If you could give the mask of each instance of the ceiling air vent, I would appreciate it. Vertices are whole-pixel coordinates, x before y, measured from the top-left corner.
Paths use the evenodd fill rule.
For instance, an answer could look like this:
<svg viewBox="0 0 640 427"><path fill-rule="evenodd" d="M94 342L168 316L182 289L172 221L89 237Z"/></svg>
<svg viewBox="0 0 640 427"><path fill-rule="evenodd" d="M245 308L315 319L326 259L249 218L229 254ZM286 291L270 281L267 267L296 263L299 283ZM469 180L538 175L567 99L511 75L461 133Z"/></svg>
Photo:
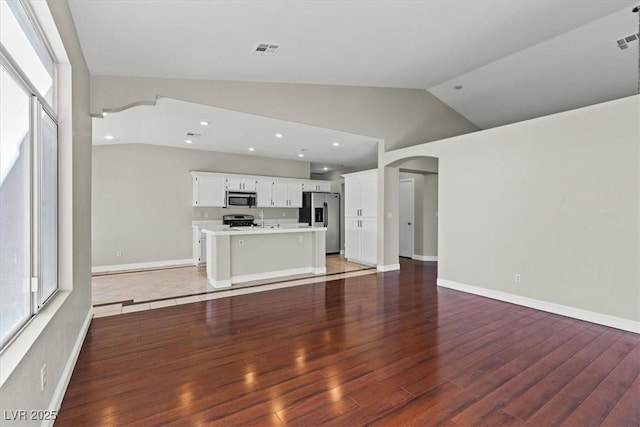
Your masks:
<svg viewBox="0 0 640 427"><path fill-rule="evenodd" d="M199 137L203 135L201 133L191 132L187 132L186 135L190 137Z"/></svg>
<svg viewBox="0 0 640 427"><path fill-rule="evenodd" d="M254 52L255 54L266 55L275 55L277 52L280 46L279 44L260 43L255 47Z"/></svg>
<svg viewBox="0 0 640 427"><path fill-rule="evenodd" d="M620 50L624 50L628 48L628 44L637 40L640 40L640 33L636 34L632 34L616 41L618 46Z"/></svg>

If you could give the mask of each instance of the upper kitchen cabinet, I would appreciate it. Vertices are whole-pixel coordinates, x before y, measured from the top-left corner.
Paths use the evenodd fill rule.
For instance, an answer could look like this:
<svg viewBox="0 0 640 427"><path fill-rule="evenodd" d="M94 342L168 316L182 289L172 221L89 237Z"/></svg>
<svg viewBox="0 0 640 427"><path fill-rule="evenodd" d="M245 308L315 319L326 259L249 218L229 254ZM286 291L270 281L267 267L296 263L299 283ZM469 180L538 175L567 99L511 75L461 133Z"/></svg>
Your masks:
<svg viewBox="0 0 640 427"><path fill-rule="evenodd" d="M288 182L289 200L289 207L300 208L303 206L302 187L302 182Z"/></svg>
<svg viewBox="0 0 640 427"><path fill-rule="evenodd" d="M229 191L252 192L257 192L257 180L251 177L233 176L228 176L226 179L226 190Z"/></svg>
<svg viewBox="0 0 640 427"><path fill-rule="evenodd" d="M193 190L193 206L202 207L224 207L226 204L226 182L225 177L206 173L192 172Z"/></svg>
<svg viewBox="0 0 640 427"><path fill-rule="evenodd" d="M345 183L345 217L366 217L373 218L377 217L377 199L378 195L377 188L377 178L378 180L377 170L367 171L344 175Z"/></svg>
<svg viewBox="0 0 640 427"><path fill-rule="evenodd" d="M302 184L300 181L278 180L274 180L272 188L272 197L273 207L296 208L302 207Z"/></svg>
<svg viewBox="0 0 640 427"><path fill-rule="evenodd" d="M311 191L330 191L330 181L316 181L288 178L226 174L209 172L192 171L193 183L193 206L204 207L226 207L226 192L255 192L257 196L257 207L263 208L267 207L282 208L302 208L302 194L305 182L314 182L313 186L309 184L305 187Z"/></svg>
<svg viewBox="0 0 640 427"><path fill-rule="evenodd" d="M331 182L329 181L308 180L302 182L302 192L331 192Z"/></svg>
<svg viewBox="0 0 640 427"><path fill-rule="evenodd" d="M273 188L273 179L269 177L263 178L258 178L256 183L257 203L257 207L263 208L266 207L274 207L273 194L272 196Z"/></svg>

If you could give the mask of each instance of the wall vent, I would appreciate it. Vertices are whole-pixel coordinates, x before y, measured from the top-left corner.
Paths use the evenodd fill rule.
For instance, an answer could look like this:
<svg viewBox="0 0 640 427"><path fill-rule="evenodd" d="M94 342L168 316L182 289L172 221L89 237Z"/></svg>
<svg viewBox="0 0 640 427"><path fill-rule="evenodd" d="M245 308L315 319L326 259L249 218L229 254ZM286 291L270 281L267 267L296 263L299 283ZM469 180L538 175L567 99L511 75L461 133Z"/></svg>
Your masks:
<svg viewBox="0 0 640 427"><path fill-rule="evenodd" d="M280 44L260 43L254 48L254 52L255 54L264 55L275 55L280 47Z"/></svg>
<svg viewBox="0 0 640 427"><path fill-rule="evenodd" d="M634 42L635 41L640 40L640 33L636 33L638 34L632 34L616 41L617 44L620 50L624 50L628 48L630 43Z"/></svg>

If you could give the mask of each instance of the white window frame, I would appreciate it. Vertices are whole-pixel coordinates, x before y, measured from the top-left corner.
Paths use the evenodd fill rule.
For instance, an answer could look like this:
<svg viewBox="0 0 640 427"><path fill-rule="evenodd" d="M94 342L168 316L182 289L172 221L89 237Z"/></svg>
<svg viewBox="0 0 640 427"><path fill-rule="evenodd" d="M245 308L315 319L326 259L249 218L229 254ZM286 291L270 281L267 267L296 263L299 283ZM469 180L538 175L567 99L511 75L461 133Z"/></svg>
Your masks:
<svg viewBox="0 0 640 427"><path fill-rule="evenodd" d="M39 309L24 326L0 351L0 387L5 383L59 311L63 309L65 302L73 291L74 264L73 259L73 174L72 89L72 66L61 36L47 2L34 0L21 0L52 55L56 64L54 101L57 107L58 141L58 263L58 290ZM54 113L45 101L44 106L48 114Z"/></svg>
<svg viewBox="0 0 640 427"><path fill-rule="evenodd" d="M51 118L57 127L59 126L57 116L53 108L30 80L26 74L6 49L0 43L0 61L5 69L22 89L31 96L29 145L30 144L30 165L31 235L31 297L30 316L10 335L0 340L1 350L5 348L55 295L59 289L59 285L54 292L46 298L42 297L43 291L40 278L41 274L41 251L49 249L43 247L41 236L42 232L40 207L42 180L41 173L43 168L41 153L41 121L40 114L41 110ZM37 34L25 33L28 39L38 37L41 41L40 45L45 47L53 62L54 69L52 79L53 99L55 103L58 84L55 69L57 65L53 54L27 4L22 5ZM55 247L55 259L59 260L58 247ZM59 193L59 188L56 188L56 199ZM55 270L58 276L59 265ZM39 51L39 55L46 54ZM56 209L59 204L56 200ZM58 145L58 137L55 144ZM59 283L58 277L55 283Z"/></svg>

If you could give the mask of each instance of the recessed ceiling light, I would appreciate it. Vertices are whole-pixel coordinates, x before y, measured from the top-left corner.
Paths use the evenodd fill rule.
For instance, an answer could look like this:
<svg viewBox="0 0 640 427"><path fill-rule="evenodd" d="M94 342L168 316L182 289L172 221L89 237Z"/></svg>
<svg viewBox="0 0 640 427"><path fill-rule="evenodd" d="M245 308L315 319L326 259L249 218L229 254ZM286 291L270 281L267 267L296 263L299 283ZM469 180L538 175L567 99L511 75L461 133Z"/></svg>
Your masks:
<svg viewBox="0 0 640 427"><path fill-rule="evenodd" d="M105 117L110 113L106 112L103 112L102 115L104 117Z"/></svg>
<svg viewBox="0 0 640 427"><path fill-rule="evenodd" d="M304 154L300 153L299 152L298 157L303 158L304 156Z"/></svg>
<svg viewBox="0 0 640 427"><path fill-rule="evenodd" d="M190 144L194 141L188 139L184 141L186 142L184 143Z"/></svg>
<svg viewBox="0 0 640 427"><path fill-rule="evenodd" d="M284 135L280 133L276 133L275 136L277 138L282 138L283 136Z"/></svg>
<svg viewBox="0 0 640 427"><path fill-rule="evenodd" d="M453 87L457 90L461 90L463 87L463 85L459 84L457 85L456 85Z"/></svg>
<svg viewBox="0 0 640 427"><path fill-rule="evenodd" d="M107 135L106 134L105 139L109 140L113 140L115 137L112 135Z"/></svg>
<svg viewBox="0 0 640 427"><path fill-rule="evenodd" d="M254 150L255 152L255 148L253 147L249 147L248 150L253 152Z"/></svg>
<svg viewBox="0 0 640 427"><path fill-rule="evenodd" d="M336 147L340 145L340 143L338 142L334 142L333 145L334 146Z"/></svg>
<svg viewBox="0 0 640 427"><path fill-rule="evenodd" d="M328 171L330 169L328 167L324 167L323 169L324 171Z"/></svg>
<svg viewBox="0 0 640 427"><path fill-rule="evenodd" d="M204 126L208 126L209 124L210 123L206 121L202 121L201 120L200 125Z"/></svg>

